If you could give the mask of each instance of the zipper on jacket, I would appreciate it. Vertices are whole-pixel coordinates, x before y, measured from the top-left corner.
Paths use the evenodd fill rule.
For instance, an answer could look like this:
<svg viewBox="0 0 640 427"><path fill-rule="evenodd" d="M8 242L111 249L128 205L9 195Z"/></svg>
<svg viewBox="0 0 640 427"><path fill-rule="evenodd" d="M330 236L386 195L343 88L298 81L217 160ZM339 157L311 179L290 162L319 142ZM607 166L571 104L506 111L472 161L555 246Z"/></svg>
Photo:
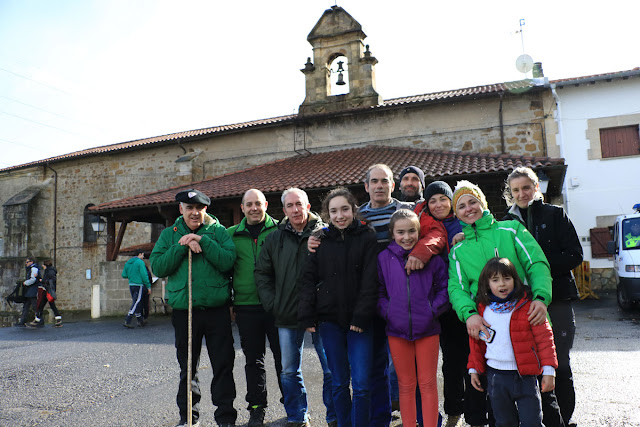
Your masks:
<svg viewBox="0 0 640 427"><path fill-rule="evenodd" d="M409 339L413 341L412 328L412 322L411 303L410 282L410 277L408 273L407 276L406 280L407 294L408 307L409 323Z"/></svg>

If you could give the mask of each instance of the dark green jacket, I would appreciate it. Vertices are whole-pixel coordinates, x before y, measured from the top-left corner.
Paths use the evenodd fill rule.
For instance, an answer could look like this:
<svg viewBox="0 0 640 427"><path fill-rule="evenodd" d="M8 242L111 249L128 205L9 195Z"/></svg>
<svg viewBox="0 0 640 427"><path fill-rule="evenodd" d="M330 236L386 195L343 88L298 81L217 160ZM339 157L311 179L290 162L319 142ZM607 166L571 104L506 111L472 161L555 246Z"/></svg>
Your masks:
<svg viewBox="0 0 640 427"><path fill-rule="evenodd" d="M298 328L298 295L301 279L308 254L307 247L307 240L317 223L321 221L315 214L309 212L309 220L301 236L287 229L288 219L286 218L278 225L278 229L268 236L259 255L255 270L255 281L264 310L273 313L276 327L291 328Z"/></svg>
<svg viewBox="0 0 640 427"><path fill-rule="evenodd" d="M278 222L267 213L263 227L258 236L257 241L254 241L246 227L246 217L240 223L227 229L228 234L230 235L235 245L237 257L236 258L233 271L233 301L234 305L261 305L255 283L254 272L258 257L265 240L269 234L276 231Z"/></svg>
<svg viewBox="0 0 640 427"><path fill-rule="evenodd" d="M195 233L201 236L200 245L203 253L192 254L192 303L194 308L219 307L229 303L231 295L228 272L233 266L236 257L235 246L224 228L213 215L207 214L203 226ZM178 242L182 236L192 233L180 216L172 226L163 230L150 256L151 268L155 275L159 277L168 277L166 296L167 302L175 309L188 309L188 246L182 246Z"/></svg>

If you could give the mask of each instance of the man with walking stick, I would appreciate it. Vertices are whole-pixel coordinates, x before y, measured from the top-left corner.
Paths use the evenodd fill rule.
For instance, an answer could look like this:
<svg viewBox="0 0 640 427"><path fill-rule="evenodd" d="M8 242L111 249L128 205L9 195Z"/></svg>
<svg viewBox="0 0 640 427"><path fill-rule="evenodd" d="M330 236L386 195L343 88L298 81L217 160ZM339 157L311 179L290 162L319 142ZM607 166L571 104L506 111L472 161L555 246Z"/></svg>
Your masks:
<svg viewBox="0 0 640 427"><path fill-rule="evenodd" d="M181 215L173 225L162 232L150 256L152 271L157 277L167 277L166 298L172 309L172 323L174 327L176 352L180 370L180 381L176 400L180 414L180 426L199 426L199 404L201 397L197 366L204 337L214 375L211 386L213 405L217 407L214 415L217 424L222 427L234 426L237 414L233 404L236 393L233 376L234 352L229 309L231 294L227 272L233 267L236 255L234 244L224 228L215 217L206 212L211 200L199 190L191 189L177 193L175 198L179 205ZM191 396L188 395L190 370L192 373L191 382ZM187 365L191 354L191 369ZM189 334L189 323L193 326ZM189 346L190 337L193 344Z"/></svg>

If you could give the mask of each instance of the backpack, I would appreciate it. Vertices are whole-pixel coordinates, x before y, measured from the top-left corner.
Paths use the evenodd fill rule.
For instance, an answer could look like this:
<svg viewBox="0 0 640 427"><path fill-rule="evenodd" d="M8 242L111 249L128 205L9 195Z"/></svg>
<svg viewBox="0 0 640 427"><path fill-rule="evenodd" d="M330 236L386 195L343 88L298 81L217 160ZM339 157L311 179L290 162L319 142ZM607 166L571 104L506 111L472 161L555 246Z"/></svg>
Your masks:
<svg viewBox="0 0 640 427"><path fill-rule="evenodd" d="M22 283L23 282L18 281L15 287L11 293L5 297L5 299L11 308L11 302L22 304L21 303L26 303L27 299L25 296L26 288Z"/></svg>

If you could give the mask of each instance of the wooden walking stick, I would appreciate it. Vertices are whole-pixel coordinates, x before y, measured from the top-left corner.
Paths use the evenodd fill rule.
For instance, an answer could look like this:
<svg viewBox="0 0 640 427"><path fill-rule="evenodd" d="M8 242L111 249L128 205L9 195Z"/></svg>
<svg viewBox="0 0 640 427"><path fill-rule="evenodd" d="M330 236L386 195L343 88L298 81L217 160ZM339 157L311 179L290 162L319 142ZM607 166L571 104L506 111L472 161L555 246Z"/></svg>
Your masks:
<svg viewBox="0 0 640 427"><path fill-rule="evenodd" d="M187 415L188 417L187 426L192 427L192 370L192 327L193 320L192 317L192 252L189 248L188 257L188 350L187 373L187 399L188 411Z"/></svg>

